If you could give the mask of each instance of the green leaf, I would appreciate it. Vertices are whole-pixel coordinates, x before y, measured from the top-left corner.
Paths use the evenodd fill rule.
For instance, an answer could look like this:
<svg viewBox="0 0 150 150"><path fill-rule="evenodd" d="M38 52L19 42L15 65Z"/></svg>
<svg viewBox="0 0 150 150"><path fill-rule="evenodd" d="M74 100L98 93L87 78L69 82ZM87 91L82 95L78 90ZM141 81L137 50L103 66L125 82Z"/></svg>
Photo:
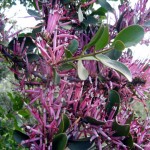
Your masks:
<svg viewBox="0 0 150 150"><path fill-rule="evenodd" d="M8 93L7 95L8 95L13 104L13 109L14 111L18 111L18 110L22 109L23 105L22 97L20 95L16 94L13 96L12 93Z"/></svg>
<svg viewBox="0 0 150 150"><path fill-rule="evenodd" d="M134 117L134 113L133 113L130 115L129 116L127 119L125 124L130 124L132 121Z"/></svg>
<svg viewBox="0 0 150 150"><path fill-rule="evenodd" d="M29 54L31 53L27 54L27 56L29 63L31 63L35 61L38 61L40 57L39 55L35 54Z"/></svg>
<svg viewBox="0 0 150 150"><path fill-rule="evenodd" d="M113 69L114 69L122 74L131 82L132 80L132 76L129 70L125 65L120 62L115 60L111 60L108 56L102 54L98 54L97 53L96 58L100 61L105 65Z"/></svg>
<svg viewBox="0 0 150 150"><path fill-rule="evenodd" d="M65 63L60 66L59 67L60 72L61 71L65 71L70 70L74 68L75 68L73 64L71 63Z"/></svg>
<svg viewBox="0 0 150 150"><path fill-rule="evenodd" d="M129 135L130 125L129 124L121 125L120 125L117 121L113 122L112 129L113 130L116 132L112 135L115 136L128 136Z"/></svg>
<svg viewBox="0 0 150 150"><path fill-rule="evenodd" d="M66 48L65 53L66 58L71 58L72 57L72 53L68 50Z"/></svg>
<svg viewBox="0 0 150 150"><path fill-rule="evenodd" d="M71 0L61 0L60 2L63 4L67 4L71 2Z"/></svg>
<svg viewBox="0 0 150 150"><path fill-rule="evenodd" d="M105 0L98 0L99 4L108 11L112 12L113 14L114 10L109 3Z"/></svg>
<svg viewBox="0 0 150 150"><path fill-rule="evenodd" d="M17 130L14 130L13 135L14 140L19 144L22 144L20 143L24 140L28 140L29 138L29 136ZM23 144L23 146L28 147L28 145L27 144Z"/></svg>
<svg viewBox="0 0 150 150"><path fill-rule="evenodd" d="M27 13L32 16L37 20L41 20L42 19L37 11L30 9L29 10L28 8Z"/></svg>
<svg viewBox="0 0 150 150"><path fill-rule="evenodd" d="M125 46L123 42L119 40L115 41L114 45L114 49L119 51L123 51L125 48Z"/></svg>
<svg viewBox="0 0 150 150"><path fill-rule="evenodd" d="M113 117L115 117L117 114L119 109L120 103L120 97L118 93L119 92L113 91L115 90L110 90L109 93L109 100L107 105L106 108L108 115L111 113L112 109L114 106L117 107L116 111Z"/></svg>
<svg viewBox="0 0 150 150"><path fill-rule="evenodd" d="M89 74L85 67L83 66L82 61L83 60L78 60L77 67L78 75L81 80L86 80L87 79Z"/></svg>
<svg viewBox="0 0 150 150"><path fill-rule="evenodd" d="M28 118L30 117L30 112L26 109L22 109L18 111L18 114L22 116L27 119Z"/></svg>
<svg viewBox="0 0 150 150"><path fill-rule="evenodd" d="M63 114L62 117L62 119L64 123L64 127L63 132L64 132L68 129L70 125L70 121L68 117L66 116L68 115Z"/></svg>
<svg viewBox="0 0 150 150"><path fill-rule="evenodd" d="M43 25L43 23L40 23L36 25L32 31L31 36L32 34L32 37L36 38L36 34L41 32Z"/></svg>
<svg viewBox="0 0 150 150"><path fill-rule="evenodd" d="M86 56L88 57L84 57L77 60L96 60L97 62L97 59L93 56Z"/></svg>
<svg viewBox="0 0 150 150"><path fill-rule="evenodd" d="M98 20L94 18L95 17L88 15L90 16L85 17L87 18L83 20L83 22L87 27L89 24L94 25L99 22L98 21Z"/></svg>
<svg viewBox="0 0 150 150"><path fill-rule="evenodd" d="M78 16L79 22L82 22L84 18L81 8L82 7L79 7L78 12Z"/></svg>
<svg viewBox="0 0 150 150"><path fill-rule="evenodd" d="M99 125L103 125L106 124L102 121L96 120L96 119L89 116L87 116L83 118L83 121L86 123L90 123L88 124L99 126Z"/></svg>
<svg viewBox="0 0 150 150"><path fill-rule="evenodd" d="M55 68L54 71L54 84L57 85L60 83L60 77Z"/></svg>
<svg viewBox="0 0 150 150"><path fill-rule="evenodd" d="M58 133L62 133L66 131L69 127L70 125L70 121L68 117L64 114L63 113L61 122L59 126L59 130Z"/></svg>
<svg viewBox="0 0 150 150"><path fill-rule="evenodd" d="M77 50L79 46L79 42L75 39L71 40L71 41L68 47L67 48L73 55Z"/></svg>
<svg viewBox="0 0 150 150"><path fill-rule="evenodd" d="M134 145L133 143L133 139L131 134L129 132L129 135L123 140L123 144L129 147L131 148L129 149L132 149Z"/></svg>
<svg viewBox="0 0 150 150"><path fill-rule="evenodd" d="M67 138L66 134L62 133L61 133L57 135L56 135L53 140L52 143L52 150L65 150L67 143Z"/></svg>
<svg viewBox="0 0 150 150"><path fill-rule="evenodd" d="M95 45L95 44L101 36L103 32L104 28L104 27L102 24L96 33L88 44L84 46L84 50L86 50Z"/></svg>
<svg viewBox="0 0 150 150"><path fill-rule="evenodd" d="M109 39L109 35L108 26L106 26L106 28L105 26L101 35L100 35L98 40L95 45L95 49L96 51L101 49L105 47L108 43Z"/></svg>
<svg viewBox="0 0 150 150"><path fill-rule="evenodd" d="M116 37L115 38L113 44L118 40L122 41L124 43L125 47L128 47L133 46L137 44L143 39L144 35L144 30L141 26L137 25L132 25L130 26L129 26L126 28L120 31Z"/></svg>
<svg viewBox="0 0 150 150"><path fill-rule="evenodd" d="M93 11L91 15L94 15L105 16L105 13L108 11L102 7L100 7L100 8L94 11Z"/></svg>
<svg viewBox="0 0 150 150"><path fill-rule="evenodd" d="M69 140L68 143L68 148L71 150L87 150L91 147L93 143L89 141L91 140L88 138L85 139L75 140Z"/></svg>
<svg viewBox="0 0 150 150"><path fill-rule="evenodd" d="M122 54L122 51L121 51L114 49L106 53L106 54L109 58L114 60L118 60Z"/></svg>
<svg viewBox="0 0 150 150"><path fill-rule="evenodd" d="M122 52L125 48L125 46L123 42L119 40L117 40L114 44L114 49L106 53L107 56L111 59L115 60L119 59L122 54Z"/></svg>

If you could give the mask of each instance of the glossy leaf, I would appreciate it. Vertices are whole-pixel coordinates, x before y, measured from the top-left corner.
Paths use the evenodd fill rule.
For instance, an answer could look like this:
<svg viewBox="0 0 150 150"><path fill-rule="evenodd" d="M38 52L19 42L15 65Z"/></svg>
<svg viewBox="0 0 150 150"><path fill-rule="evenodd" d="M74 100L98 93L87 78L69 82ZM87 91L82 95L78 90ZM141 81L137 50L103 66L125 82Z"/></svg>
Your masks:
<svg viewBox="0 0 150 150"><path fill-rule="evenodd" d="M123 140L123 144L129 147L131 148L129 149L132 149L134 145L133 143L133 139L131 134L129 132L129 135Z"/></svg>
<svg viewBox="0 0 150 150"><path fill-rule="evenodd" d="M119 51L123 51L125 48L125 46L123 42L119 40L115 41L114 45L114 49Z"/></svg>
<svg viewBox="0 0 150 150"><path fill-rule="evenodd" d="M83 121L86 123L90 123L88 124L99 126L99 125L103 125L106 124L102 121L96 120L96 119L89 116L87 116L83 118Z"/></svg>
<svg viewBox="0 0 150 150"><path fill-rule="evenodd" d="M70 121L68 117L66 116L68 115L63 114L62 117L61 122L59 126L59 130L58 133L63 133L64 132L68 129L70 125Z"/></svg>
<svg viewBox="0 0 150 150"><path fill-rule="evenodd" d="M110 90L109 93L109 98L108 103L106 107L106 108L108 115L111 113L112 109L114 106L117 107L116 111L113 117L115 117L117 114L119 109L120 103L120 97L117 91L113 90Z"/></svg>
<svg viewBox="0 0 150 150"><path fill-rule="evenodd" d="M115 60L111 60L108 56L101 54L97 54L99 55L94 56L105 65L113 69L114 69L122 74L131 82L132 80L132 76L129 70L125 65L120 62Z"/></svg>
<svg viewBox="0 0 150 150"><path fill-rule="evenodd" d="M115 121L112 126L112 130L113 130L116 132L112 135L115 136L128 136L129 135L130 125L128 124L122 125L120 124L116 121Z"/></svg>
<svg viewBox="0 0 150 150"><path fill-rule="evenodd" d="M108 11L102 7L100 7L100 8L94 11L93 11L91 15L94 15L105 16L105 13Z"/></svg>
<svg viewBox="0 0 150 150"><path fill-rule="evenodd" d="M123 42L119 40L118 40L114 43L113 47L114 45L114 49L106 53L107 56L111 59L116 60L120 58L122 54L122 52L125 48L125 46Z"/></svg>
<svg viewBox="0 0 150 150"><path fill-rule="evenodd" d="M79 42L77 40L73 39L70 43L68 47L67 48L73 55L77 50L79 46Z"/></svg>
<svg viewBox="0 0 150 150"><path fill-rule="evenodd" d="M126 28L120 31L116 37L115 38L113 44L118 40L122 41L124 43L125 47L128 47L133 46L137 44L143 39L144 35L144 30L141 26L137 25L132 25L130 26L129 26Z"/></svg>
<svg viewBox="0 0 150 150"><path fill-rule="evenodd" d="M97 59L93 56L88 56L86 57L81 58L78 60L96 60L97 62Z"/></svg>
<svg viewBox="0 0 150 150"><path fill-rule="evenodd" d="M78 12L78 16L79 22L82 22L84 18L81 8L82 7L79 7Z"/></svg>
<svg viewBox="0 0 150 150"><path fill-rule="evenodd" d="M91 140L89 139L81 139L79 140L69 140L68 143L68 148L71 150L87 150L91 147L93 143L89 141Z"/></svg>
<svg viewBox="0 0 150 150"><path fill-rule="evenodd" d="M104 28L104 26L100 26L100 27L96 33L92 38L90 42L86 45L85 44L84 50L86 50L95 45L95 44L101 36L103 32Z"/></svg>
<svg viewBox="0 0 150 150"><path fill-rule="evenodd" d="M96 51L101 49L105 47L108 43L109 39L109 35L108 26L104 27L103 31L99 37L99 38L95 45L95 49Z"/></svg>
<svg viewBox="0 0 150 150"><path fill-rule="evenodd" d="M86 19L83 20L83 23L86 25L90 25L88 24L94 25L99 22L98 21L98 20L93 17L93 16L87 16Z"/></svg>
<svg viewBox="0 0 150 150"><path fill-rule="evenodd" d="M86 80L87 79L89 74L85 67L84 66L83 67L82 60L78 60L77 66L77 70L79 78L82 80Z"/></svg>
<svg viewBox="0 0 150 150"><path fill-rule="evenodd" d="M70 125L70 121L68 117L66 116L68 115L63 114L62 119L64 123L64 127L63 132L64 132L68 129Z"/></svg>
<svg viewBox="0 0 150 150"><path fill-rule="evenodd" d="M13 137L16 142L16 143L21 144L22 141L24 140L28 140L29 138L29 136L17 130L14 130L13 135ZM27 146L29 145L25 144L22 146L29 147Z"/></svg>
<svg viewBox="0 0 150 150"><path fill-rule="evenodd" d="M108 11L113 12L114 12L114 10L109 3L105 0L98 0L99 4Z"/></svg>
<svg viewBox="0 0 150 150"><path fill-rule="evenodd" d="M106 54L110 59L117 60L121 57L122 53L123 52L115 49L114 49L106 53Z"/></svg>
<svg viewBox="0 0 150 150"><path fill-rule="evenodd" d="M53 140L52 143L52 150L65 150L67 143L67 138L66 134L62 133L61 133L57 135L56 135Z"/></svg>

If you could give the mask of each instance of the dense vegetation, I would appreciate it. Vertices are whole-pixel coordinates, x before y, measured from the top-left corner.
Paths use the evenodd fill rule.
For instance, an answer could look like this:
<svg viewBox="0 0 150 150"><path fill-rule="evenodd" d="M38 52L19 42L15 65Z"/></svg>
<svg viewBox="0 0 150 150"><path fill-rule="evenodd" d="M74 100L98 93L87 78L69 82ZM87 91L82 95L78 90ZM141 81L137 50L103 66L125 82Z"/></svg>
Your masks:
<svg viewBox="0 0 150 150"><path fill-rule="evenodd" d="M19 1L27 6L35 9L28 9L28 13L41 22L29 33L24 34L23 31L14 31L13 26L6 30L5 26L10 20L1 13L0 24L0 43L1 61L7 63L8 69L14 74L13 90L7 92L7 96L1 96L0 119L0 148L13 149L58 150L63 150L67 148L74 150L101 149L105 150L114 148L119 150L138 149L143 149L148 150L150 146L150 122L147 104L150 81L150 75L149 60L142 61L138 60L133 60L132 52L129 48L139 43L149 45L149 39L145 39L144 35L148 33L150 29L150 8L147 7L148 0L140 0L135 4L134 8L130 6L130 1L120 0L122 1L113 0L120 3L117 11L112 7L110 1L102 0L50 0L44 1L33 0L29 1ZM135 114L134 105L140 102L144 108L146 117L142 119ZM5 9L7 3L11 5L15 4L15 1L2 1L1 9ZM95 9L94 4L99 4L99 9Z"/></svg>

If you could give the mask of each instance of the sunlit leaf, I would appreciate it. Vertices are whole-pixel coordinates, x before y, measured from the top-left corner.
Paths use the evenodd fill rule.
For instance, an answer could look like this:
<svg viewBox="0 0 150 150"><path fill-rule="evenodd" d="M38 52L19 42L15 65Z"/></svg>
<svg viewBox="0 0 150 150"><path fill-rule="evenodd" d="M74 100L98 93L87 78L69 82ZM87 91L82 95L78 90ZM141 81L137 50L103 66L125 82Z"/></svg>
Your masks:
<svg viewBox="0 0 150 150"><path fill-rule="evenodd" d="M83 60L78 60L77 67L78 75L81 80L86 80L87 79L89 74L85 67L83 66L82 61Z"/></svg>
<svg viewBox="0 0 150 150"><path fill-rule="evenodd" d="M125 48L125 46L123 42L119 40L116 40L114 44L114 49L119 51L123 51Z"/></svg>
<svg viewBox="0 0 150 150"><path fill-rule="evenodd" d="M84 50L86 50L95 45L95 44L101 36L103 32L104 28L104 27L102 24L96 33L92 38L88 44L86 46L85 44Z"/></svg>
<svg viewBox="0 0 150 150"><path fill-rule="evenodd" d="M137 25L132 25L130 26L129 26L126 28L120 31L116 37L115 38L113 44L118 40L122 41L124 43L125 47L128 47L133 46L137 44L143 39L144 35L144 30L141 26Z"/></svg>
<svg viewBox="0 0 150 150"><path fill-rule="evenodd" d="M108 43L109 41L109 35L108 26L104 27L103 31L99 37L99 38L95 45L95 49L96 51L101 49L105 47Z"/></svg>
<svg viewBox="0 0 150 150"><path fill-rule="evenodd" d="M78 12L78 16L79 22L82 22L84 18L81 8L82 7L79 7Z"/></svg>
<svg viewBox="0 0 150 150"><path fill-rule="evenodd" d="M131 82L132 80L132 76L129 70L125 65L120 62L115 60L111 60L108 56L102 54L98 54L97 53L96 58L100 61L105 65L113 69L114 69L122 74Z"/></svg>

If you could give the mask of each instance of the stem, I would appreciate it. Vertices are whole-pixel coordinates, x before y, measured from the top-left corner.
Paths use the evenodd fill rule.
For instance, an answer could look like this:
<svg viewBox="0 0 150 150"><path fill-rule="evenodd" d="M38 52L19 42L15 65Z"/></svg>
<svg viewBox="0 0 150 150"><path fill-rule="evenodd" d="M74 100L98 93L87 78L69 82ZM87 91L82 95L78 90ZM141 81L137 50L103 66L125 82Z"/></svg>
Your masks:
<svg viewBox="0 0 150 150"><path fill-rule="evenodd" d="M71 58L63 60L60 61L55 64L53 64L53 66L60 65L58 64L65 63L71 61L73 61L83 58L91 56L95 56L95 55L104 53L109 51L113 49L114 48L110 48L100 51L88 54L84 55L82 55Z"/></svg>

